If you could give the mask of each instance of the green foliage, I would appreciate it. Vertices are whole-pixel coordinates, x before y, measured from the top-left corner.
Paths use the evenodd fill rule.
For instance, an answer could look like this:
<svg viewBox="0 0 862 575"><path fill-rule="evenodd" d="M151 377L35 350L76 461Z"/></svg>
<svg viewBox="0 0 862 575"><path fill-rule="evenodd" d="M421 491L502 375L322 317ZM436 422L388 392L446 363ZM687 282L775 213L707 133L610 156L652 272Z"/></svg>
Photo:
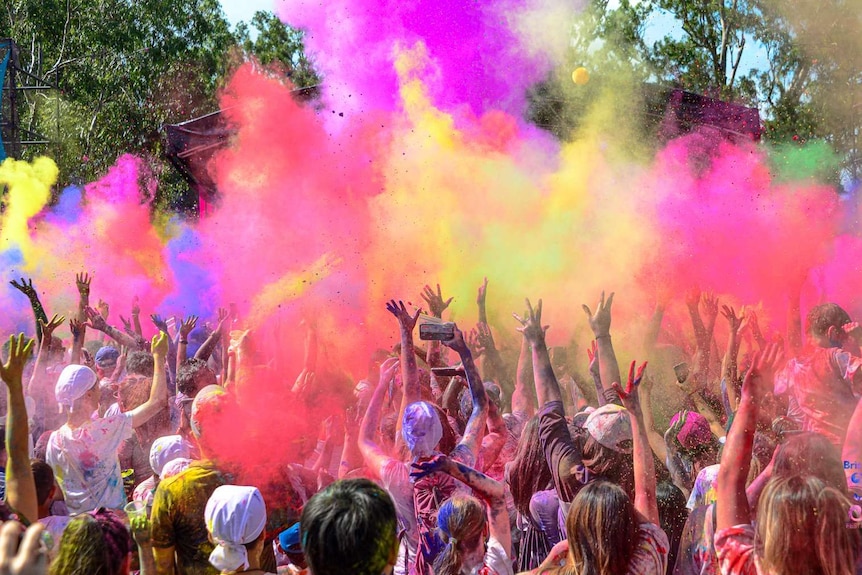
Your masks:
<svg viewBox="0 0 862 575"><path fill-rule="evenodd" d="M569 137L597 93L593 82L627 73L634 81L651 81L758 108L764 123L764 140L774 143L818 140L829 144L842 160L838 169L846 180L862 179L862 149L859 108L862 95L862 22L858 17L858 2L822 2L818 0L645 0L635 3L621 0L610 7L608 0L593 0L576 23L570 57L552 76L529 92L528 118L564 138ZM566 74L581 64L596 72L590 88L574 91ZM646 23L657 17L678 25L653 42L646 41ZM744 56L756 55L754 66L745 66Z"/></svg>
<svg viewBox="0 0 862 575"><path fill-rule="evenodd" d="M217 0L7 0L6 18L0 21L0 37L12 37L20 46L20 63L23 69L60 87L58 92L27 91L20 112L20 124L52 138L51 145L25 147L25 158L48 153L60 166L60 184L90 181L102 176L120 154L130 152L145 157L159 180L158 205L173 208L189 204L191 195L188 186L165 160L162 126L201 116L218 109L217 94L237 64L251 55L268 65L282 60L297 86L319 84L319 79L303 50L302 33L280 23L274 14L257 13L251 24L260 31L254 42L249 39L245 25L232 32Z"/></svg>
<svg viewBox="0 0 862 575"><path fill-rule="evenodd" d="M263 66L270 66L274 63L284 65L284 73L297 88L310 88L320 84L321 79L304 50L304 32L283 23L274 13L257 11L251 21L251 26L257 31L253 41L247 26L243 23L238 27L237 35L246 54L254 55Z"/></svg>

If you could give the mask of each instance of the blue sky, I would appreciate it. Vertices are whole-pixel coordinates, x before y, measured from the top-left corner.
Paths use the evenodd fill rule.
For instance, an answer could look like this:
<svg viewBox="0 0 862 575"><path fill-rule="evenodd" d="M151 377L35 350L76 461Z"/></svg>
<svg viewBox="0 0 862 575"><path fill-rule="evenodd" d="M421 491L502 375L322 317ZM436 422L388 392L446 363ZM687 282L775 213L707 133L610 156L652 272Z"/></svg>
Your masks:
<svg viewBox="0 0 862 575"><path fill-rule="evenodd" d="M221 0L222 7L227 17L231 24L235 24L241 21L249 21L256 11L263 10L274 11L277 0Z"/></svg>

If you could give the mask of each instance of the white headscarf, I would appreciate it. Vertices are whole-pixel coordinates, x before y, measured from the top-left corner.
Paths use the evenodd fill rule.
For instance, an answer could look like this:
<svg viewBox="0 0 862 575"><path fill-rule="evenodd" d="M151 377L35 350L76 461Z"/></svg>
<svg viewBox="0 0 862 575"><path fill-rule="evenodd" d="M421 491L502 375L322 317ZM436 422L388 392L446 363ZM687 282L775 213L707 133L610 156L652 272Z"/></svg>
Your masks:
<svg viewBox="0 0 862 575"><path fill-rule="evenodd" d="M256 540L264 530L266 519L266 508L262 495L256 487L225 485L217 488L208 500L205 510L205 519L208 531L217 545L209 557L210 564L221 571L234 571L249 569L248 554L245 545Z"/></svg>
<svg viewBox="0 0 862 575"><path fill-rule="evenodd" d="M190 458L193 447L181 435L171 435L158 438L152 443L149 460L154 474L161 477L165 465L171 461L180 458Z"/></svg>
<svg viewBox="0 0 862 575"><path fill-rule="evenodd" d="M408 405L403 416L402 433L404 440L414 457L426 457L433 454L443 435L443 428L436 410L430 403L419 401Z"/></svg>

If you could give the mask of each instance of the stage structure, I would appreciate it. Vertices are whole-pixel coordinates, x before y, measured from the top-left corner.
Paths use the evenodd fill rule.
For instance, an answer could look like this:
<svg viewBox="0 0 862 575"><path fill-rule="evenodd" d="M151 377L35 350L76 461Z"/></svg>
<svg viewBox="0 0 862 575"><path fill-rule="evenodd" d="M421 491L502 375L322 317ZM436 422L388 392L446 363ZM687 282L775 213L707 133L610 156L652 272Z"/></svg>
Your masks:
<svg viewBox="0 0 862 575"><path fill-rule="evenodd" d="M646 84L642 88L641 122L644 130L654 141L665 141L703 126L716 131L730 141L760 141L762 130L758 110L678 89ZM221 110L201 117L163 127L167 139L166 156L198 195L198 214L203 218L213 209L218 200L217 188L208 168L211 158L222 148L228 144L234 129L227 124ZM560 98L540 97L546 119L553 120L555 114L571 104ZM300 98L310 90L316 90L318 86L295 90ZM554 132L550 124L544 124L532 117L533 122Z"/></svg>
<svg viewBox="0 0 862 575"><path fill-rule="evenodd" d="M167 144L165 153L168 159L198 195L198 215L205 218L214 207L218 199L216 184L208 169L210 161L217 152L229 143L234 131L226 122L221 110L177 124L170 124L163 126ZM308 102L314 98L320 86L316 85L292 90L295 97L301 101Z"/></svg>
<svg viewBox="0 0 862 575"><path fill-rule="evenodd" d="M50 139L43 135L20 125L20 110L25 101L23 95L26 91L43 91L57 88L45 80L28 72L20 66L18 46L12 38L0 39L0 162L7 157L20 159L24 147L31 145L46 145L51 143ZM56 113L59 127L59 107Z"/></svg>

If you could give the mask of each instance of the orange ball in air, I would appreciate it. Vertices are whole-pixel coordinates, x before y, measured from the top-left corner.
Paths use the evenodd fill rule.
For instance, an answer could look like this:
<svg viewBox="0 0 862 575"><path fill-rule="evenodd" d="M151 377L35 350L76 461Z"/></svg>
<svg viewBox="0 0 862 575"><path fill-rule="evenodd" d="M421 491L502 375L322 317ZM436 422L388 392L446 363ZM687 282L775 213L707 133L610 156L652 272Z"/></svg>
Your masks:
<svg viewBox="0 0 862 575"><path fill-rule="evenodd" d="M590 78L589 71L584 67L579 67L574 70L572 74L572 78L573 82L577 85L584 85L588 83Z"/></svg>

